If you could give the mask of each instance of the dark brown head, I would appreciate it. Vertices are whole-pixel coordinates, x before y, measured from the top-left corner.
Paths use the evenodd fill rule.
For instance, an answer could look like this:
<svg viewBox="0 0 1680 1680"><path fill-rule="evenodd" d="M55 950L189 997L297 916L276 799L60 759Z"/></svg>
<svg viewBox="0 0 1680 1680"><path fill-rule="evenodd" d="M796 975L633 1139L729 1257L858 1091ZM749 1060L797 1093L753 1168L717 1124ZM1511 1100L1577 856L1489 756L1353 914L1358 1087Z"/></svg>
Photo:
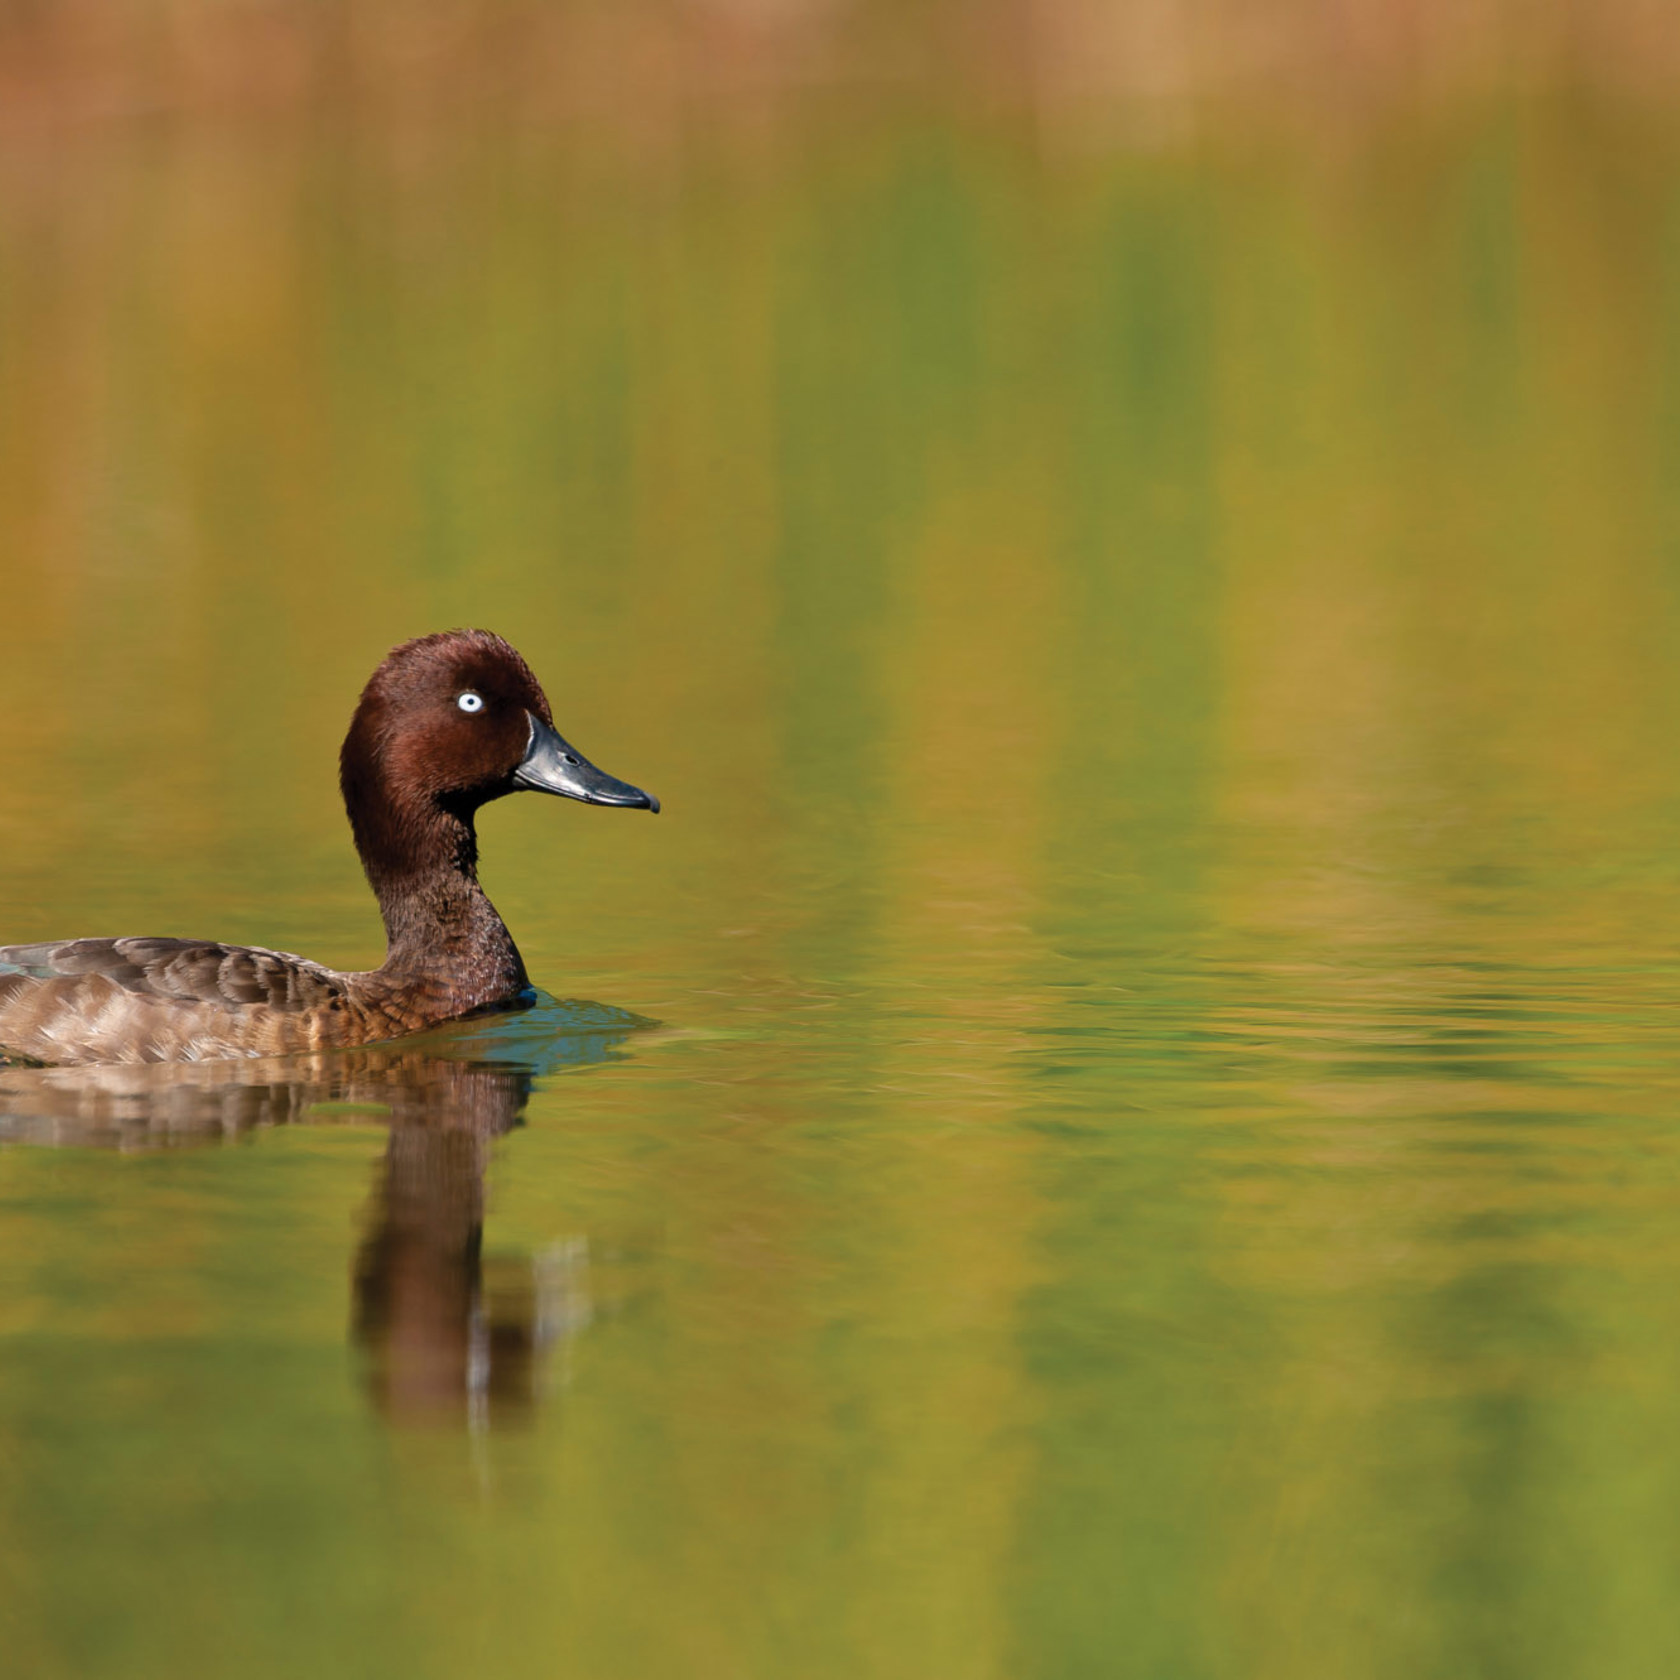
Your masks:
<svg viewBox="0 0 1680 1680"><path fill-rule="evenodd" d="M367 682L341 751L341 786L362 861L375 881L442 862L471 870L475 857L471 817L481 804L519 790L547 792L595 804L660 809L657 799L596 769L555 732L548 700L526 662L508 642L484 630L456 630L420 638L393 649Z"/></svg>

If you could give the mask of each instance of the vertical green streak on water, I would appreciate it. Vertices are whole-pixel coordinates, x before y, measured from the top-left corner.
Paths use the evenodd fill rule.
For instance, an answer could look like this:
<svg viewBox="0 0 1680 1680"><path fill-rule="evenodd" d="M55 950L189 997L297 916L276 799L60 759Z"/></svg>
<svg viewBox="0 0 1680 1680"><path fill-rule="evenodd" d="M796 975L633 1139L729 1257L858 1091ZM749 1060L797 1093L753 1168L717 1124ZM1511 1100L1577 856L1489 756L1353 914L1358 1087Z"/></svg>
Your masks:
<svg viewBox="0 0 1680 1680"><path fill-rule="evenodd" d="M1227 1365L1237 1362L1240 1319L1210 1271L1197 1145L1170 1091L1176 1042L1201 1036L1208 1002L1201 984L1185 982L1182 955L1203 937L1208 801L1220 706L1218 502L1215 423L1221 330L1218 305L1220 202L1194 175L1141 169L1084 212L1077 243L1065 252L1072 293L1065 476L1057 482L1070 601L1064 732L1056 744L1047 829L1045 928L1055 952L1050 1009L1022 1098L1024 1123L1038 1136L1043 1283L1020 1302L1018 1334L1027 1372L1068 1401L1034 1430L1035 1467L1016 1540L1015 1664L1049 1674L1205 1674L1215 1646L1193 1606L1207 1568L1208 1450L1230 1427L1220 1396L1207 1392L1207 1346L1224 1344ZM1123 1080L1099 1073L1084 1051L1123 1022L1136 1054ZM1165 1358L1138 1360L1138 1344L1171 1323Z"/></svg>
<svg viewBox="0 0 1680 1680"><path fill-rule="evenodd" d="M1057 832L1066 848L1050 875L1069 889L1061 906L1075 938L1185 938L1193 929L1175 924L1200 866L1194 834L1205 804L1219 693L1215 373L1219 333L1208 225L1216 216L1194 184L1144 179L1101 209L1069 257L1074 333L1062 350L1071 373L1066 474L1057 482L1075 654L1069 662L1073 695L1056 784Z"/></svg>
<svg viewBox="0 0 1680 1680"><path fill-rule="evenodd" d="M922 140L901 158L847 172L797 211L780 253L775 425L778 495L776 648L782 672L781 798L788 815L788 866L822 888L811 900L821 920L792 941L788 955L796 965L854 981L883 902L881 832L907 719L895 716L883 668L902 644L916 558L935 485L983 472L978 439L989 345L982 340L982 304L999 286L998 235L984 226L971 184L944 143Z"/></svg>

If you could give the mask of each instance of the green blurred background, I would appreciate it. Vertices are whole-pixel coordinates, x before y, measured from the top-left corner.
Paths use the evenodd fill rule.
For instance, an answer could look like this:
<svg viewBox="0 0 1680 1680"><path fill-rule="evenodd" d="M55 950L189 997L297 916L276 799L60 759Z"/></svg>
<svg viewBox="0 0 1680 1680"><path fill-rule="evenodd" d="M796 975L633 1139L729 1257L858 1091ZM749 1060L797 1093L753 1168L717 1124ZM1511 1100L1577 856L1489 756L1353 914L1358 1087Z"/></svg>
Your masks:
<svg viewBox="0 0 1680 1680"><path fill-rule="evenodd" d="M519 644L584 752L665 800L657 822L532 799L485 814L485 879L542 987L658 1019L603 1060L555 1068L490 1158L485 1250L513 1274L565 1263L575 1310L517 1413L405 1416L371 1396L346 1327L386 1130L354 1106L205 1150L0 1147L0 1666L19 1675L996 1676L1221 1680L1672 1675L1680 1665L1680 1015L1680 474L1680 26L1653 6L716 0L664 5L55 3L0 8L0 942L115 931L240 938L351 966L379 960L378 926L337 805L333 756L361 682L394 640L465 622Z"/></svg>

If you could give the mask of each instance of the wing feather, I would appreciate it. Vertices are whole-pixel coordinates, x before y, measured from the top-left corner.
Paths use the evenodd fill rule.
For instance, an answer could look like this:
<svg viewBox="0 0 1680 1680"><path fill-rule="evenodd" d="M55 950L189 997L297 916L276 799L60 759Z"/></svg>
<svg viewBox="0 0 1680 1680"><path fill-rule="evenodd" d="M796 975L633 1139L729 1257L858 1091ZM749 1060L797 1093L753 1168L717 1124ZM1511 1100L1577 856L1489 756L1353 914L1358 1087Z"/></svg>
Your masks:
<svg viewBox="0 0 1680 1680"><path fill-rule="evenodd" d="M295 1038L305 1043L311 1035L310 1023L295 1019L308 1011L341 1011L348 994L343 978L321 965L287 953L185 939L120 937L0 947L0 1053L42 1060L155 1060L195 1054L199 1040L218 1046L211 1054L271 1052ZM252 1035L248 1026L259 1014L273 1029ZM288 1017L297 1024L287 1027L274 1016Z"/></svg>

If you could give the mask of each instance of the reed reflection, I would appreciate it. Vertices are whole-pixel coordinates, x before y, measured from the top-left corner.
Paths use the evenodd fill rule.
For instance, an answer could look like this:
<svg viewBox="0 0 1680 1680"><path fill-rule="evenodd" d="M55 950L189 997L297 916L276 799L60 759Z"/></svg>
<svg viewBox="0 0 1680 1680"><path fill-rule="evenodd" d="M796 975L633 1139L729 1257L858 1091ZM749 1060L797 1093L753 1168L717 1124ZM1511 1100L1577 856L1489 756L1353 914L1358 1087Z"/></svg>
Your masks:
<svg viewBox="0 0 1680 1680"><path fill-rule="evenodd" d="M579 1238L541 1253L484 1257L485 1177L494 1141L521 1123L535 1079L564 1065L603 1060L642 1021L599 1006L544 1004L520 1017L416 1044L258 1060L112 1067L0 1069L0 1143L145 1151L219 1143L282 1124L383 1122L389 1129L351 1269L351 1324L372 1402L394 1424L504 1424L526 1415L542 1393L547 1351L590 1321L586 1245Z"/></svg>

